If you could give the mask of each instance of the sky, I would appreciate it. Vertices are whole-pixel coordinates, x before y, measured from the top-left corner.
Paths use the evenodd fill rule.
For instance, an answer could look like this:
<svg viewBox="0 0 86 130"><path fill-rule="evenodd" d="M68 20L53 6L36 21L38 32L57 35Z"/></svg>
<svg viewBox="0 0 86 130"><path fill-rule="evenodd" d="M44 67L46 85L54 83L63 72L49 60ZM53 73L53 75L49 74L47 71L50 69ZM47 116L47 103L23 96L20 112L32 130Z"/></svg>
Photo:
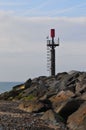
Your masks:
<svg viewBox="0 0 86 130"><path fill-rule="evenodd" d="M49 76L50 74L47 70L47 48L46 44L47 44L46 38L48 35L50 40L50 29L53 28L55 29L55 42L57 43L58 36L60 39L60 46L56 48L56 74L60 72L66 71L68 72L72 70L85 71L86 71L86 38L86 0L14 0L0 0L0 81L25 81L30 78L34 78L40 76Z"/></svg>

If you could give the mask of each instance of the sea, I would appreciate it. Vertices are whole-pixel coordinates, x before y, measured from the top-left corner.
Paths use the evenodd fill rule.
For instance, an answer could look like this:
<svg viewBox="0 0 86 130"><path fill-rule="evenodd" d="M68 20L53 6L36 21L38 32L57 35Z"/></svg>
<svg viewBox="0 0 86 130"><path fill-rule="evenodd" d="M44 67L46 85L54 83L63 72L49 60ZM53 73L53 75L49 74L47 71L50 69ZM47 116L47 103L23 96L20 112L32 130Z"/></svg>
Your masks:
<svg viewBox="0 0 86 130"><path fill-rule="evenodd" d="M17 85L22 84L22 82L0 82L0 94L8 91L12 90L13 87Z"/></svg>

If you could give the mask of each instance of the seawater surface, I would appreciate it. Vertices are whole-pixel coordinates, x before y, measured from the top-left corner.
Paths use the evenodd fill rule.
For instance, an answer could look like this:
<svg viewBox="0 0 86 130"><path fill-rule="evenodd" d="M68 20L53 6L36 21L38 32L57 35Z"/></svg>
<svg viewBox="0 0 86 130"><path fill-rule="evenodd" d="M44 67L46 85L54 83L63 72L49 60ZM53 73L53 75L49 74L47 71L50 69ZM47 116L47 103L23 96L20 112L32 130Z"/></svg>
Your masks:
<svg viewBox="0 0 86 130"><path fill-rule="evenodd" d="M23 82L0 82L0 93L7 92L5 91L10 91L13 87L22 83Z"/></svg>

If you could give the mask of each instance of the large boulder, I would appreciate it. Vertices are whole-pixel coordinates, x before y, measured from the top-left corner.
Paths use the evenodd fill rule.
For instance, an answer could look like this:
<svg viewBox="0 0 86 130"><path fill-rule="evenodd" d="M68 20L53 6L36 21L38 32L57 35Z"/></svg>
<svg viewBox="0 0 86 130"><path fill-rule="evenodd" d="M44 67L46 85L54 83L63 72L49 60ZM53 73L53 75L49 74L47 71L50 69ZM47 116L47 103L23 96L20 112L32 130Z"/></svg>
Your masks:
<svg viewBox="0 0 86 130"><path fill-rule="evenodd" d="M33 80L29 79L25 82L25 89L29 88L31 85L32 81Z"/></svg>
<svg viewBox="0 0 86 130"><path fill-rule="evenodd" d="M67 122L69 129L74 130L86 130L86 101L85 103L81 105L79 109L71 115L69 116Z"/></svg>
<svg viewBox="0 0 86 130"><path fill-rule="evenodd" d="M52 108L51 102L50 101L46 99L47 100L40 100L40 101L36 99L32 99L34 100L26 101L27 102L23 101L25 102L20 103L19 107L20 109L31 113L31 112L36 113L44 112L50 109L51 108Z"/></svg>
<svg viewBox="0 0 86 130"><path fill-rule="evenodd" d="M51 101L52 105L52 107L56 113L60 113L59 112L64 106L68 101L70 99L71 99L72 96L74 96L74 93L68 90L69 91L62 91L58 93L58 94L53 96L50 98L48 99Z"/></svg>
<svg viewBox="0 0 86 130"><path fill-rule="evenodd" d="M67 101L63 104L63 106L59 109L58 113L64 118L65 122L66 122L69 116L73 113L79 109L80 105L84 103L84 101L80 99L71 99Z"/></svg>
<svg viewBox="0 0 86 130"><path fill-rule="evenodd" d="M59 92L63 90L69 90L73 92L74 94L75 92L76 82L79 76L80 76L80 72L76 71L74 71L74 72L70 74L71 73L65 73L67 72L62 73L58 73L55 77L51 77L47 78L46 82L47 80L47 85L50 87L48 88L50 92L52 89L53 91L58 93Z"/></svg>
<svg viewBox="0 0 86 130"><path fill-rule="evenodd" d="M39 103L36 99L35 101L29 101L20 103L19 108L20 109L30 113L34 112L38 112L40 109L44 107L44 106L40 101Z"/></svg>
<svg viewBox="0 0 86 130"><path fill-rule="evenodd" d="M64 123L64 119L59 115L56 113L51 109L50 109L44 113L41 117L40 119L44 120L44 121L50 125L47 125L51 128L54 128L54 130L67 130L67 129Z"/></svg>
<svg viewBox="0 0 86 130"><path fill-rule="evenodd" d="M86 79L85 79L81 81L78 81L76 84L76 93L82 93L80 94L84 93L85 90L86 92Z"/></svg>
<svg viewBox="0 0 86 130"><path fill-rule="evenodd" d="M86 101L86 92L85 92L81 95L80 99L81 97L81 99Z"/></svg>
<svg viewBox="0 0 86 130"><path fill-rule="evenodd" d="M43 120L54 122L56 122L56 118L55 111L54 113L51 109L47 111L46 111L41 118Z"/></svg>

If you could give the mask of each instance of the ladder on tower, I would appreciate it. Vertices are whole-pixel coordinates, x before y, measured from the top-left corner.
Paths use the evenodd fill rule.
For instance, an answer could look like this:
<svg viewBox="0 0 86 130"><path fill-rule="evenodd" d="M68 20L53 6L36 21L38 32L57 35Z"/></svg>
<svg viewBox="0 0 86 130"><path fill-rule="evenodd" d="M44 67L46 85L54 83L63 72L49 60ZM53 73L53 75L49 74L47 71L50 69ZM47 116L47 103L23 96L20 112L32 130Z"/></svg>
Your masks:
<svg viewBox="0 0 86 130"><path fill-rule="evenodd" d="M47 72L48 70L50 74L51 66L51 53L50 48L51 47L47 46Z"/></svg>

